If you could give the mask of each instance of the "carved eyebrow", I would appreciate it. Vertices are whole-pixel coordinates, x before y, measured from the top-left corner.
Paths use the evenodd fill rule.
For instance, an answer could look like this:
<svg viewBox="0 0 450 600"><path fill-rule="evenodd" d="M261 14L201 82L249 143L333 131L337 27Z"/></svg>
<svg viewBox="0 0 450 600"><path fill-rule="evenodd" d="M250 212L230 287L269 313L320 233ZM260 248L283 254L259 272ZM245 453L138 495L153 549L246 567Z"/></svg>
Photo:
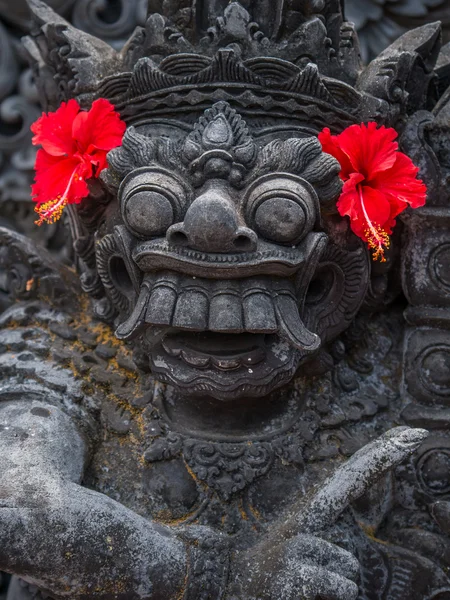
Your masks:
<svg viewBox="0 0 450 600"><path fill-rule="evenodd" d="M109 168L102 173L102 179L109 188L116 190L119 186L122 179L129 173L138 168L156 164L185 175L185 169L181 160L181 154L179 145L166 136L151 137L138 133L135 128L131 126L126 131L121 146L110 151L107 156Z"/></svg>
<svg viewBox="0 0 450 600"><path fill-rule="evenodd" d="M322 204L327 204L335 200L341 191L342 183L339 177L340 166L337 160L322 151L321 143L314 137L307 138L292 138L285 140L274 140L259 150L256 163L245 182L247 186L259 177L268 173L281 172L287 172L300 176L311 184L315 190Z"/></svg>

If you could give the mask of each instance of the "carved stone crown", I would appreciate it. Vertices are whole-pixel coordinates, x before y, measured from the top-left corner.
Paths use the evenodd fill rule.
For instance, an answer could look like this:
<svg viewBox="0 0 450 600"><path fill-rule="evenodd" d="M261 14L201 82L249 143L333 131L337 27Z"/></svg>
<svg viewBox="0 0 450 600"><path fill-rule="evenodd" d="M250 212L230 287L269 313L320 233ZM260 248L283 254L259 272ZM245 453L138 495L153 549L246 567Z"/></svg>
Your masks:
<svg viewBox="0 0 450 600"><path fill-rule="evenodd" d="M26 43L37 64L53 71L54 89L48 83L44 93L51 108L70 97L76 97L87 106L96 96L110 99L130 125L169 118L194 123L203 111L216 101L226 101L258 129L258 123L279 125L281 118L312 135L326 125L337 131L357 121L382 118L386 108L384 101L354 88L359 67L359 50L353 26L344 21L338 0L309 0L299 9L288 8L293 2L253 2L264 22L260 26L240 2L198 2L185 9L183 2L159 4L151 0L145 26L137 29L119 53L97 39L75 29L39 0L29 0L38 28Z"/></svg>

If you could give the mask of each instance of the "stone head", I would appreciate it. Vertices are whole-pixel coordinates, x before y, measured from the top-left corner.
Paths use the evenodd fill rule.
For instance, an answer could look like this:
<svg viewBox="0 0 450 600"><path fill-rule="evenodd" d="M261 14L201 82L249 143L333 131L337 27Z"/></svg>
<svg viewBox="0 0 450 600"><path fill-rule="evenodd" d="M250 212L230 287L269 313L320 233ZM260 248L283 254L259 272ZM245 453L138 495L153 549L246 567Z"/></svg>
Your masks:
<svg viewBox="0 0 450 600"><path fill-rule="evenodd" d="M280 138L272 128L270 141L257 139L237 111L221 100L208 108L189 131L160 125L129 126L121 146L108 154L109 168L102 178L112 197L101 227L97 230L96 261L102 283L116 311L116 336L137 346L158 379L176 386L185 394L208 395L223 399L266 394L290 381L298 369L317 357L324 345L342 331L361 305L368 281L368 260L365 252L336 215L335 202L341 188L338 161L323 152L317 137L284 130Z"/></svg>

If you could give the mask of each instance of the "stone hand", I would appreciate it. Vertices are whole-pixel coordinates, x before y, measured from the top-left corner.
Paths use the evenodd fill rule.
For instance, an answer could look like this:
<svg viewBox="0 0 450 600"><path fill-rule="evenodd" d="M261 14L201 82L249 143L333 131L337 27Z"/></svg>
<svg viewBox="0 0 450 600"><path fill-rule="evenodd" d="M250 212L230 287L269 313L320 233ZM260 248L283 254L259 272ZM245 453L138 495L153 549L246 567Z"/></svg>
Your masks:
<svg viewBox="0 0 450 600"><path fill-rule="evenodd" d="M416 450L427 435L426 430L397 427L363 447L322 484L312 497L294 504L282 523L273 529L267 538L248 551L237 556L235 574L231 597L249 600L276 600L279 596L279 591L283 589L283 600L313 600L318 597L333 600L355 600L358 594L358 587L355 582L359 571L358 561L348 552L320 538L320 534L333 525L343 511L355 500L366 492L383 474L400 463Z"/></svg>
<svg viewBox="0 0 450 600"><path fill-rule="evenodd" d="M38 402L17 402L0 405L0 563L0 569L18 575L58 599L104 599L151 600L176 598L182 588L186 570L186 552L184 544L175 538L169 529L155 525L120 504L101 494L80 486L77 482L82 472L85 446L71 419L56 407Z"/></svg>

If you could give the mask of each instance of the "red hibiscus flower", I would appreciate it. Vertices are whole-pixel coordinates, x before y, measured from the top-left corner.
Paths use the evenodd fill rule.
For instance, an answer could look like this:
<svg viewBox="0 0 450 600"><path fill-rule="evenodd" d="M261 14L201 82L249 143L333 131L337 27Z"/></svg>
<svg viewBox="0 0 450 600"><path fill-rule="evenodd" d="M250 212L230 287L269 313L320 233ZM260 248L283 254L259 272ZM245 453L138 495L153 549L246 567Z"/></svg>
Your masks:
<svg viewBox="0 0 450 600"><path fill-rule="evenodd" d="M77 101L72 99L63 104L53 113L44 114L30 127L34 135L32 143L43 147L37 151L35 167L35 182L32 188L33 199L37 204L34 210L39 214L38 226L45 222L52 223L58 220L67 204L77 204L89 194L87 180L98 176L107 165L106 154L112 149L121 144L126 126L110 102L105 99L94 100L90 111L82 111Z"/></svg>
<svg viewBox="0 0 450 600"><path fill-rule="evenodd" d="M398 144L394 141L398 135L393 128L378 127L374 121L364 124L350 126L339 135L333 136L327 127L318 136L324 151L335 157L341 164L340 176L344 183L343 190L337 204L338 213L342 216L349 215L351 230L366 242L373 253L373 259L385 261L384 250L389 247L389 237L396 222L395 218L409 206L416 208L424 205L426 198L426 185L416 177L418 170L408 156L398 150Z"/></svg>

